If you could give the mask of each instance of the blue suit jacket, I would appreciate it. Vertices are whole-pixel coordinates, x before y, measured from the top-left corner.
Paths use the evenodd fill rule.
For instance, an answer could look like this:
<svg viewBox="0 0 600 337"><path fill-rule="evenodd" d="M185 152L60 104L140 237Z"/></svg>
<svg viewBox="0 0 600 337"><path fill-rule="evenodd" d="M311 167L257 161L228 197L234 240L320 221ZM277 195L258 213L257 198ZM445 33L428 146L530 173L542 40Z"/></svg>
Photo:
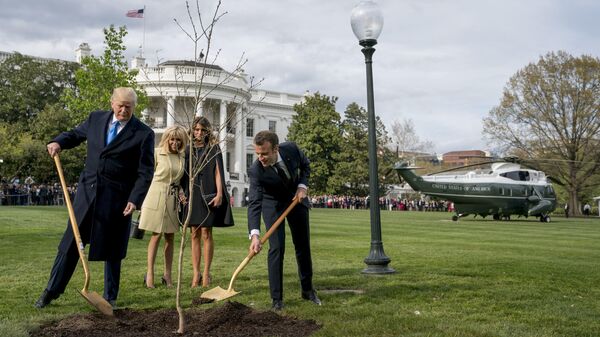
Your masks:
<svg viewBox="0 0 600 337"><path fill-rule="evenodd" d="M248 171L250 184L249 190L248 217L248 230L256 229L260 230L260 217L262 212L265 220L269 225L280 215L291 202L296 192L298 184L303 184L308 186L308 181L310 174L310 163L308 159L295 143L290 142L279 143L279 153L289 172L293 183L288 186L285 185L280 177L270 168L266 168L256 159ZM309 207L308 198L305 198L298 207Z"/></svg>
<svg viewBox="0 0 600 337"><path fill-rule="evenodd" d="M131 218L123 216L123 212L128 202L133 202L139 210L152 180L154 168L154 131L133 116L126 125L111 143L105 147L108 124L113 115L113 111L96 111L91 113L85 121L73 130L61 134L52 141L59 143L62 149L70 149L87 140L87 152L84 168L80 175L77 191L73 205L78 225L90 230L82 231L81 235L84 243L90 243L89 260L111 260L124 258L126 254L130 228ZM73 244L74 239L70 224L67 228L59 247L64 253Z"/></svg>

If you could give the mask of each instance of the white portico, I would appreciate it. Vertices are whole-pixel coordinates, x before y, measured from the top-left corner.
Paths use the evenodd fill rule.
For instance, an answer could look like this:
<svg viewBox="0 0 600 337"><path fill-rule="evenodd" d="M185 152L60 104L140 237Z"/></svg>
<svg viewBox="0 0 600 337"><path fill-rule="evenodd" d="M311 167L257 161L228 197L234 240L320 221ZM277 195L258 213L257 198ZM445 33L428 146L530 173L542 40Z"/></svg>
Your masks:
<svg viewBox="0 0 600 337"><path fill-rule="evenodd" d="M286 139L289 126L295 113L293 109L294 104L301 103L304 96L265 90L251 89L247 75L242 71L231 73L216 65L210 65L188 61L167 61L152 67L144 64L144 59L138 57L133 60L132 67L140 70L136 80L146 90L149 100L148 108L143 112L145 122L155 130L157 144L165 128L175 124L190 127L195 116L204 116L210 120L214 130L219 130L219 139L223 156L228 188L235 206L241 206L248 190L247 169L255 158L252 140L257 131L268 129L277 132L281 142Z"/></svg>

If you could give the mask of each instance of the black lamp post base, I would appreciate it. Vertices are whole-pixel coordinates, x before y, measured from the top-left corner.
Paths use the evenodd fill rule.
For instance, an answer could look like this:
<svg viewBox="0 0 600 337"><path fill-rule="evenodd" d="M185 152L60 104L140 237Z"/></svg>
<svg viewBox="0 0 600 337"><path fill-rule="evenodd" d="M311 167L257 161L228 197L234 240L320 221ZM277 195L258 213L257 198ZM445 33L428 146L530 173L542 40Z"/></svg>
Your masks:
<svg viewBox="0 0 600 337"><path fill-rule="evenodd" d="M387 266L387 263L383 265L379 264L367 264L366 268L362 270L361 274L391 274L396 273L396 270Z"/></svg>
<svg viewBox="0 0 600 337"><path fill-rule="evenodd" d="M364 274L391 274L396 272L394 269L389 267L388 265L391 261L389 257L386 256L383 250L383 246L382 243L378 245L377 244L373 245L373 243L368 257L364 261L367 266L362 272Z"/></svg>

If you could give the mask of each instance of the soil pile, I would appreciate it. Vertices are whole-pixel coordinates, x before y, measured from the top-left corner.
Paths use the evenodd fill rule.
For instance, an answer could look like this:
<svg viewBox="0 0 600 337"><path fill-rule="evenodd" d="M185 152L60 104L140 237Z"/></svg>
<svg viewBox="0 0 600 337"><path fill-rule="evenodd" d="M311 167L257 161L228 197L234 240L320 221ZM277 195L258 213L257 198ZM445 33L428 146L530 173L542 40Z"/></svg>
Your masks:
<svg viewBox="0 0 600 337"><path fill-rule="evenodd" d="M211 336L215 337L254 336L304 337L310 335L321 327L313 320L300 320L279 315L271 311L258 311L237 302L226 302L224 305L205 310L192 308L185 311L186 319L186 332L180 335L176 333L178 326L178 315L176 309L170 309L154 311L135 311L127 309L115 310L113 318L99 313L79 314L67 317L61 320L44 325L29 334L33 337L107 337L115 336L128 337L166 336L170 337L183 336L192 336L196 337Z"/></svg>

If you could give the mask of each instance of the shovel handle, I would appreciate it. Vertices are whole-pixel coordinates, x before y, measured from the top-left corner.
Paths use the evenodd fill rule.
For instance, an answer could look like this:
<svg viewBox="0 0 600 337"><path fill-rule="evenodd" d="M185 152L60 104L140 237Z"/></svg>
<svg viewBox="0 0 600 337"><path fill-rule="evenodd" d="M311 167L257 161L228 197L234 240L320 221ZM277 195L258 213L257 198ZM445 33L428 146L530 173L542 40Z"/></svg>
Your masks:
<svg viewBox="0 0 600 337"><path fill-rule="evenodd" d="M85 255L84 246L82 242L81 237L78 226L73 207L71 202L66 183L60 159L58 154L56 154L53 156L63 191L65 203L67 207L70 221L72 229L77 246L79 254L83 267L85 275L85 279L84 286L82 292L88 293L87 292L90 280L89 267Z"/></svg>
<svg viewBox="0 0 600 337"><path fill-rule="evenodd" d="M291 203L273 224L270 228L260 240L261 244L264 244L269 238L277 229L281 223L284 219L292 210L299 202L298 198L294 196Z"/></svg>
<svg viewBox="0 0 600 337"><path fill-rule="evenodd" d="M260 240L261 244L264 244L273 233L279 226L284 219L299 202L298 198L294 197L291 203L278 218L273 224L270 228ZM257 253L251 250L247 256L237 268L234 272L232 277L228 288L228 292L232 291L234 282L237 276Z"/></svg>

